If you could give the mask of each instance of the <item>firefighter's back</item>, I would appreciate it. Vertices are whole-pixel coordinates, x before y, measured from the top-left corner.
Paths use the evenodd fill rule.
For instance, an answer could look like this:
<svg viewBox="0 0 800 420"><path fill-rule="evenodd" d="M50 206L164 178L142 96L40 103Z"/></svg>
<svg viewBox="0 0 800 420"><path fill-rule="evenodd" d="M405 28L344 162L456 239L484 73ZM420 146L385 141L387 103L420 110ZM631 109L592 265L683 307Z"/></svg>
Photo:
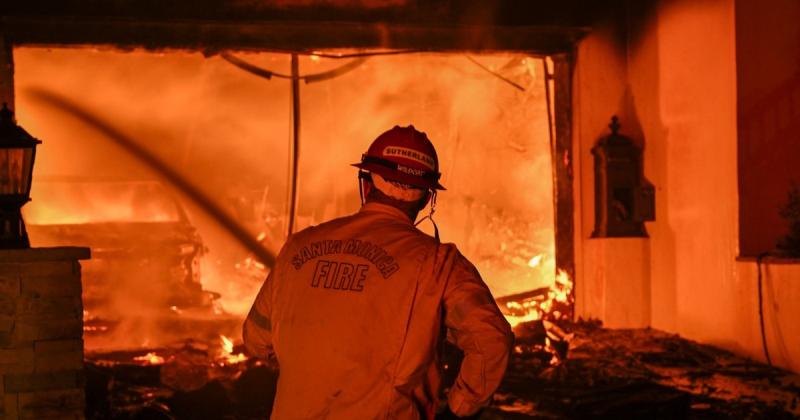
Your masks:
<svg viewBox="0 0 800 420"><path fill-rule="evenodd" d="M400 210L385 205L373 203L365 205L359 213L307 229L293 236L276 264L272 288L274 348L281 370L273 413L275 419L327 418L334 419L416 418L416 411L410 399L398 394L396 387L399 372L415 371L416 367L398 366L405 342L412 308L421 295L434 289L419 283L432 280L420 278L420 269L438 244L434 239L418 231ZM436 336L436 322L432 318L430 336L432 346ZM438 299L435 293L427 299Z"/></svg>

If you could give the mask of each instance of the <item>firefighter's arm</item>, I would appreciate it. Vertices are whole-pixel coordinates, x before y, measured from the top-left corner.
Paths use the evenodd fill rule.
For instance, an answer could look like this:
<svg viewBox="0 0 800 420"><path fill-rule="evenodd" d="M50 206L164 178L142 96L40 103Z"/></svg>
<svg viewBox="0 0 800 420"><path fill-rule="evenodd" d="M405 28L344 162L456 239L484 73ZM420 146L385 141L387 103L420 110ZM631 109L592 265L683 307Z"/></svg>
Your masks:
<svg viewBox="0 0 800 420"><path fill-rule="evenodd" d="M475 267L459 254L449 277L444 296L445 323L457 346L463 350L465 355L457 378L448 396L449 409L457 416L466 417L474 414L487 404L504 376L513 342L513 334L508 323L500 312L488 288L481 279Z"/></svg>
<svg viewBox="0 0 800 420"><path fill-rule="evenodd" d="M273 268L261 288L244 323L243 330L243 338L246 350L252 356L260 358L267 358L272 352L271 313L271 293L274 269Z"/></svg>

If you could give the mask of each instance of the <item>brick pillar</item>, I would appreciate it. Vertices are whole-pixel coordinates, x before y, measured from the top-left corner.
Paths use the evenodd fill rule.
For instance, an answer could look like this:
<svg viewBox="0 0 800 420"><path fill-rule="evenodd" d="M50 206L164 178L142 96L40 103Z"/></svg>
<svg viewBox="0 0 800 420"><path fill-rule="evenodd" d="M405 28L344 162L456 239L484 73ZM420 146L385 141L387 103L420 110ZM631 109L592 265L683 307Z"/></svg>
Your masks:
<svg viewBox="0 0 800 420"><path fill-rule="evenodd" d="M90 257L89 248L59 247L12 250L0 250L0 374L3 378L0 382L2 419L84 418L85 400L84 388L82 331L83 327L80 266L79 261Z"/></svg>

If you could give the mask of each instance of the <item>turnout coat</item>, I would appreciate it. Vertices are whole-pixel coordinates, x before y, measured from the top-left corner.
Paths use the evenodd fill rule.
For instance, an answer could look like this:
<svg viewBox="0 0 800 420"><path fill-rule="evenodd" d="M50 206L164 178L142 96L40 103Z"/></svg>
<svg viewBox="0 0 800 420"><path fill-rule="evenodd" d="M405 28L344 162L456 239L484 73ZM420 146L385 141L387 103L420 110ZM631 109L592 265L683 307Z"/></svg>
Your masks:
<svg viewBox="0 0 800 420"><path fill-rule="evenodd" d="M459 375L448 395L448 404L456 415L472 415L488 402L503 377L513 340L510 328L476 269L452 244L442 244L416 229L411 221L400 209L370 201L358 213L306 229L290 237L279 254L275 266L264 283L245 322L243 334L245 345L251 354L263 357L274 352L281 368L272 415L272 419L411 419L432 418L438 402L439 372L436 363L437 344L446 328L448 338L465 352Z"/></svg>

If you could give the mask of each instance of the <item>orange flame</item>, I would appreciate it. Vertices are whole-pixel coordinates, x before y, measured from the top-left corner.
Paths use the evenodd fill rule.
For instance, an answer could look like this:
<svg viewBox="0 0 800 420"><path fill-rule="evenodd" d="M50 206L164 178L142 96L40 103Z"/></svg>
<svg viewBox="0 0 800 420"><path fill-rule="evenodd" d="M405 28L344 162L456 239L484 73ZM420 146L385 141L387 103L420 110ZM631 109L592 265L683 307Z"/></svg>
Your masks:
<svg viewBox="0 0 800 420"><path fill-rule="evenodd" d="M526 322L535 321L544 318L547 314L551 315L555 319L560 319L565 315L553 310L553 303L556 302L566 304L571 303L573 283L568 274L562 270L558 270L554 283L547 293L546 299L539 301L533 299L520 302L514 301L506 303L506 307L513 313L504 316L512 328L522 323Z"/></svg>
<svg viewBox="0 0 800 420"><path fill-rule="evenodd" d="M229 355L232 354L233 350L233 341L229 338L223 335L219 335L222 343L222 349L224 353Z"/></svg>
<svg viewBox="0 0 800 420"><path fill-rule="evenodd" d="M153 352L150 352L145 355L132 358L136 361L142 362L149 365L160 365L165 363L165 359L161 356L160 356Z"/></svg>
<svg viewBox="0 0 800 420"><path fill-rule="evenodd" d="M234 344L233 340L228 337L224 335L220 335L221 347L221 351L220 356L221 360L221 364L226 365L235 364L243 362L248 359L246 355L242 353L233 354L234 348Z"/></svg>

